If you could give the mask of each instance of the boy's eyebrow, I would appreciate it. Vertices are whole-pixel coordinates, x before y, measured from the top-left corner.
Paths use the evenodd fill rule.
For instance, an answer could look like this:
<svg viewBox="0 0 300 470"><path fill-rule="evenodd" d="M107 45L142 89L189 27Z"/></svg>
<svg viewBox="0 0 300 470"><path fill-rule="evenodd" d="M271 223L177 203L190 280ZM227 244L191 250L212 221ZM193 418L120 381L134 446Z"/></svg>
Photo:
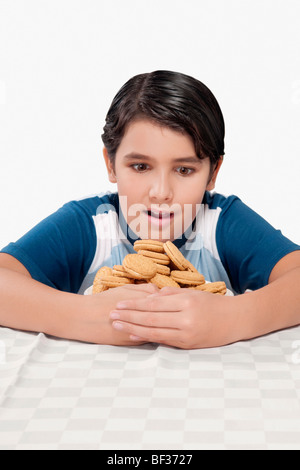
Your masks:
<svg viewBox="0 0 300 470"><path fill-rule="evenodd" d="M145 155L133 152L123 156L124 160L139 160L143 159L145 161L150 161L154 160L152 157ZM179 163L183 163L181 162L188 163L201 163L201 159L200 159L196 156L189 156L185 157L180 157L173 160L174 162Z"/></svg>

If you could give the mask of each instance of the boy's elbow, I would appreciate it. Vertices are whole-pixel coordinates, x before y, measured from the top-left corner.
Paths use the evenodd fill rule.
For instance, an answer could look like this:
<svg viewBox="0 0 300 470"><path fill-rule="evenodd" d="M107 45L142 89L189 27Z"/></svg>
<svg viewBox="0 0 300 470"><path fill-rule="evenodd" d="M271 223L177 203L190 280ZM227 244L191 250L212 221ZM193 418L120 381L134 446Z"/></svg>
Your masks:
<svg viewBox="0 0 300 470"><path fill-rule="evenodd" d="M7 269L11 271L17 272L31 278L31 275L24 265L14 257L11 255L4 253L0 253L0 269Z"/></svg>

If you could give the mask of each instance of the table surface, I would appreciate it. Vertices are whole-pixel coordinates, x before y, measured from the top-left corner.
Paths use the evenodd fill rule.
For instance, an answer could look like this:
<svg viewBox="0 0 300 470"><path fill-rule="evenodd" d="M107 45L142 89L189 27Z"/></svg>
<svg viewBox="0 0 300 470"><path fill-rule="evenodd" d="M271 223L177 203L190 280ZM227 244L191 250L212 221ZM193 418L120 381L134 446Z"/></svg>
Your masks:
<svg viewBox="0 0 300 470"><path fill-rule="evenodd" d="M99 449L108 450L171 449L175 450L214 449L300 449L300 326L249 341L241 342L221 348L187 351L151 344L140 347L124 347L102 346L64 340L33 333L29 333L0 328L0 449Z"/></svg>

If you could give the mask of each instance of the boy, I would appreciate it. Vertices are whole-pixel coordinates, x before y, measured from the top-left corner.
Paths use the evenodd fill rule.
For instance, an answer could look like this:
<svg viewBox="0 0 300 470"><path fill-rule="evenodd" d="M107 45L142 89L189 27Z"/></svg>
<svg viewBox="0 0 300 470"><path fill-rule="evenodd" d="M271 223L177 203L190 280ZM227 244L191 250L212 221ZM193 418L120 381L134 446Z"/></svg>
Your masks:
<svg viewBox="0 0 300 470"><path fill-rule="evenodd" d="M71 202L46 219L17 242L9 245L0 252L0 324L8 327L41 332L55 336L103 344L132 345L155 342L186 349L220 346L300 324L300 247L288 240L234 196L228 198L212 193L223 160L225 127L221 110L215 98L207 87L194 78L174 72L158 71L134 77L123 86L114 99L107 115L103 135L104 155L110 182L117 183L118 193ZM151 284L132 285L112 289L93 296L80 295L91 285L99 267L121 264L126 254L134 253L133 244L137 238L150 238L164 241L170 238L189 261L210 281L224 281L229 289L240 295L225 297L188 289L166 288L160 290Z"/></svg>

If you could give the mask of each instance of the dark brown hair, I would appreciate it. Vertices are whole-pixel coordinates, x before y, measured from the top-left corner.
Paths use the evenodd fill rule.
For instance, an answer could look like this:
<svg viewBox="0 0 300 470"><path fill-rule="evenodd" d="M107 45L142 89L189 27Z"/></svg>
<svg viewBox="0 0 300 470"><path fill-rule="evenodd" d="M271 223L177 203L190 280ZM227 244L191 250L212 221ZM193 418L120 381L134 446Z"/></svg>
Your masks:
<svg viewBox="0 0 300 470"><path fill-rule="evenodd" d="M224 148L225 126L222 112L216 99L210 90L202 83L194 78L184 74L170 71L157 71L150 73L140 74L127 81L114 98L107 114L102 139L111 160L114 163L116 153L127 127L130 123L139 119L147 119L162 126L187 134L192 138L197 156L201 159L208 157L213 168L224 154Z"/></svg>

